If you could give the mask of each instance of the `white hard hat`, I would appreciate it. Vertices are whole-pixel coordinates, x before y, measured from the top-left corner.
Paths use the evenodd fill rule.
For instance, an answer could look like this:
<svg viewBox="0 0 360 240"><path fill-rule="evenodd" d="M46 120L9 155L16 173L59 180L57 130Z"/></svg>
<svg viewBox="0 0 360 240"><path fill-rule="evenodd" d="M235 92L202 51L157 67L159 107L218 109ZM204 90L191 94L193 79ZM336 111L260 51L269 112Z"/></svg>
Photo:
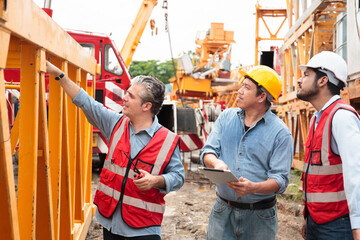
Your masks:
<svg viewBox="0 0 360 240"><path fill-rule="evenodd" d="M317 54L311 58L307 64L308 65L300 65L299 67L301 71L305 71L307 67L314 68L321 68L318 70L327 70L332 72L339 81L343 82L345 86L346 86L348 74L347 71L347 64L343 58L337 54L333 52L327 51L322 51L321 53Z"/></svg>

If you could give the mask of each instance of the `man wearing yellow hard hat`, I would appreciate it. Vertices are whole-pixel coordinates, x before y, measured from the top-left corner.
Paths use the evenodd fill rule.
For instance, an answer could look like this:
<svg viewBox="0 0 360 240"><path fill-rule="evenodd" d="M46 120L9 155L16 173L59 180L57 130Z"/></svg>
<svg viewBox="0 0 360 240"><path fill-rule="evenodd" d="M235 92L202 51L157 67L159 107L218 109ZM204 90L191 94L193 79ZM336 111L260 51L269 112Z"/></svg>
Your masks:
<svg viewBox="0 0 360 240"><path fill-rule="evenodd" d="M283 193L289 182L289 177L293 156L293 140L290 132L286 125L276 115L271 112L271 102L276 101L281 93L281 83L278 74L271 68L264 66L257 66L247 73L241 72L245 78L238 92L237 104L239 108L230 108L221 113L201 153L201 160L205 167L219 169L229 169L239 180L225 184L217 184L216 188L217 198L210 215L207 235L207 239L251 239L276 239L277 225L276 194Z"/></svg>

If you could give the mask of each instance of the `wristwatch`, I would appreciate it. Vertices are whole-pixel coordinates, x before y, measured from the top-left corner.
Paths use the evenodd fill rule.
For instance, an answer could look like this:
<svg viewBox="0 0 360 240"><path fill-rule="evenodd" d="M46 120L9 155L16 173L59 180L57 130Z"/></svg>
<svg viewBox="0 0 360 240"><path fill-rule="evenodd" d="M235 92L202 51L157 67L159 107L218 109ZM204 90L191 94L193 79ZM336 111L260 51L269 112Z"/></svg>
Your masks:
<svg viewBox="0 0 360 240"><path fill-rule="evenodd" d="M63 78L65 75L65 74L63 71L60 75L55 77L55 80L59 80Z"/></svg>

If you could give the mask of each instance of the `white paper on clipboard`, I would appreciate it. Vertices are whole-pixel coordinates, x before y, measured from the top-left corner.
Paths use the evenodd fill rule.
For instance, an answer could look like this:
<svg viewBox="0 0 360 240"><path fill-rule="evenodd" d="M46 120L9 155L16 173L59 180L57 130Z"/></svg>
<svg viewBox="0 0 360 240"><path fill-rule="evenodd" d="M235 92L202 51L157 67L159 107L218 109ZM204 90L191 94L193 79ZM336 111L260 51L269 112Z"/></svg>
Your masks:
<svg viewBox="0 0 360 240"><path fill-rule="evenodd" d="M225 170L215 169L211 168L199 167L199 171L202 173L214 183L219 184L224 184L228 182L237 181L239 181L238 180L234 174L229 170Z"/></svg>

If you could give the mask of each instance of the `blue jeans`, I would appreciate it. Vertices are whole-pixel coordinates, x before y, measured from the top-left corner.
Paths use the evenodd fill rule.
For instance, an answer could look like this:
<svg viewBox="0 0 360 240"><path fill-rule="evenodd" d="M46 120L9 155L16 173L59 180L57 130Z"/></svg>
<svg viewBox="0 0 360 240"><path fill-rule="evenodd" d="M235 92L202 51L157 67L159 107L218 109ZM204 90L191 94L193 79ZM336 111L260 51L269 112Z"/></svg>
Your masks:
<svg viewBox="0 0 360 240"><path fill-rule="evenodd" d="M338 239L345 240L352 240L353 238L350 220L349 216L345 216L324 224L318 224L314 222L310 215L311 214L308 214L306 226L306 239L309 240L340 240Z"/></svg>
<svg viewBox="0 0 360 240"><path fill-rule="evenodd" d="M276 240L277 224L277 211L276 206L267 209L259 210L250 210L233 208L218 197L217 198L210 215L207 236L207 240L229 240L233 239L256 240Z"/></svg>

